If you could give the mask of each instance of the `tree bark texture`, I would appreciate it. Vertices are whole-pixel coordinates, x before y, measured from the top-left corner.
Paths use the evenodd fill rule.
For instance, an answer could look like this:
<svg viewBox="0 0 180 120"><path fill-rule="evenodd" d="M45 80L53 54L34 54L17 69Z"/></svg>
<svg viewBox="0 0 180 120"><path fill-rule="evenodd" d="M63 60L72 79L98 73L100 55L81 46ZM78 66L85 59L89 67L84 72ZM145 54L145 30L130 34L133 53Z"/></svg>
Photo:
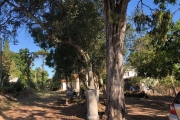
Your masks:
<svg viewBox="0 0 180 120"><path fill-rule="evenodd" d="M107 82L107 102L106 111L107 119L110 120L123 120L126 111L125 106L124 91L123 70L123 61L124 41L126 25L126 13L129 0L103 0L103 7L105 20L106 28L106 52L107 58L106 56Z"/></svg>

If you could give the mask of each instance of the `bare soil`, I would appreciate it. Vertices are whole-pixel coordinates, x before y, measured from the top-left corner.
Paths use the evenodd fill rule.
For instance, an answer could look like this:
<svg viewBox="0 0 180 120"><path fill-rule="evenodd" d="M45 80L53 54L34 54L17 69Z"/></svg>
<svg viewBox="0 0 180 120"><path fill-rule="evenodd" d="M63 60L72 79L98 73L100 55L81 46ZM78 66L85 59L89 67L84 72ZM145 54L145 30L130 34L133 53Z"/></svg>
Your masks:
<svg viewBox="0 0 180 120"><path fill-rule="evenodd" d="M126 98L126 105L128 112L128 117L126 118L130 118L127 120L168 120L169 110L170 105L174 98L170 96L151 96L151 97L147 99L133 98Z"/></svg>
<svg viewBox="0 0 180 120"><path fill-rule="evenodd" d="M86 107L85 100L74 99L71 103L72 104L65 105L65 92L63 91L53 91L51 92L44 92L44 94L41 92L31 94L27 93L22 93L14 95L6 95L0 94L0 120L84 120L86 117ZM168 120L169 106L171 102L173 99L173 97L165 96L152 96L151 98L145 99L126 97L126 105L128 113L126 117L127 120ZM105 109L104 101L105 100L101 99L98 105L98 109L100 117L101 119Z"/></svg>

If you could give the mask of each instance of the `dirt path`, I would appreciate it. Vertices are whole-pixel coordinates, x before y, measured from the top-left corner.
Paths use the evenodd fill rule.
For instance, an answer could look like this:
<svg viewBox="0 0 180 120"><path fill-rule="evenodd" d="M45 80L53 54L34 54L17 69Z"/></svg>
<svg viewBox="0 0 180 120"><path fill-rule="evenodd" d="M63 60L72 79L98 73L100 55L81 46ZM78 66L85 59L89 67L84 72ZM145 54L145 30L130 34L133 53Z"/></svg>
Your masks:
<svg viewBox="0 0 180 120"><path fill-rule="evenodd" d="M1 107L0 108L0 113L1 119L4 118L4 120L84 120L85 110L83 106L83 103L77 103L79 104L74 103L70 105L64 105L65 97L63 92L61 91L57 91L59 92L49 92L45 94L39 93L31 95L26 96L22 95L18 96L16 100L5 102L6 101L0 103L0 105L5 104ZM78 108L77 106L78 104Z"/></svg>
<svg viewBox="0 0 180 120"><path fill-rule="evenodd" d="M49 92L45 94L39 93L34 94L32 95L28 95L24 94L16 96L16 99L10 97L2 96L0 94L0 120L84 120L86 117L86 109L85 105L83 101L76 102L76 101L69 105L64 105L65 101L65 96L64 92L60 91L56 91L58 92ZM169 105L173 99L172 97L151 97L148 99L130 98L126 98L126 106L128 111L128 115L127 120L168 120ZM103 101L101 101L98 109L100 117L103 112L104 114L105 106L103 102Z"/></svg>
<svg viewBox="0 0 180 120"><path fill-rule="evenodd" d="M148 99L131 98L126 98L126 104L127 102L126 108L127 106L128 114L129 118L132 118L132 120L168 120L169 109L169 105L170 105L173 99L173 97L165 96L155 96L157 97L153 96L155 97L151 97Z"/></svg>

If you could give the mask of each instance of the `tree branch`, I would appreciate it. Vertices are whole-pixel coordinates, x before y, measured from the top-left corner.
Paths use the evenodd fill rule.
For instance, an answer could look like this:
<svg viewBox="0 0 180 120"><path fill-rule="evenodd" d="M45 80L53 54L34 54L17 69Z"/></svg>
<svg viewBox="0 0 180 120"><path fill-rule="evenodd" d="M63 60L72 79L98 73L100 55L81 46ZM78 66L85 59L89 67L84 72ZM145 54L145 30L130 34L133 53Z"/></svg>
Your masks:
<svg viewBox="0 0 180 120"><path fill-rule="evenodd" d="M6 0L2 1L4 2L0 2L0 8L8 1Z"/></svg>
<svg viewBox="0 0 180 120"><path fill-rule="evenodd" d="M11 18L12 17L11 14L13 11L12 9L7 16L8 16L7 20L4 22L0 24L2 26L6 24Z"/></svg>
<svg viewBox="0 0 180 120"><path fill-rule="evenodd" d="M139 0L138 5L137 3L137 8L139 8L139 4L141 4L141 9L143 9L143 6L147 7L151 12L152 14L152 11L158 10L155 8L154 9L149 6L145 4L144 4L142 0Z"/></svg>
<svg viewBox="0 0 180 120"><path fill-rule="evenodd" d="M19 10L23 11L27 16L28 17L32 19L33 20L38 24L49 34L50 38L50 39L54 40L55 43L60 43L61 42L56 36L52 34L43 22L42 22L36 17L22 6L20 6L20 7L15 5L12 3L8 1L7 1L10 5Z"/></svg>
<svg viewBox="0 0 180 120"><path fill-rule="evenodd" d="M180 10L180 8L179 8L172 13L174 15L176 12Z"/></svg>

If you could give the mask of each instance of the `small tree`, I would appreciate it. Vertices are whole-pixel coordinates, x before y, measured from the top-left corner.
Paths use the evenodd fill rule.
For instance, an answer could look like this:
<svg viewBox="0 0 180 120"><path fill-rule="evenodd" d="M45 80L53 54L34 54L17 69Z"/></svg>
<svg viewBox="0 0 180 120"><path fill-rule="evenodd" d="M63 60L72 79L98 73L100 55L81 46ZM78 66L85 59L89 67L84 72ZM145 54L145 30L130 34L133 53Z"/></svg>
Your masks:
<svg viewBox="0 0 180 120"><path fill-rule="evenodd" d="M30 50L26 48L24 49L20 49L19 52L22 62L23 66L23 68L21 68L22 74L20 79L22 79L27 80L27 84L28 90L30 88L31 76L31 65L33 65L34 57L34 53L28 51Z"/></svg>
<svg viewBox="0 0 180 120"><path fill-rule="evenodd" d="M10 71L10 67L12 63L12 61L10 55L10 51L9 42L7 39L4 44L4 48L3 46L4 49L2 53L2 64L1 62L2 66L2 77L1 80L2 78L1 84L0 82L1 88L2 88L5 81L8 82L8 79Z"/></svg>
<svg viewBox="0 0 180 120"><path fill-rule="evenodd" d="M45 77L44 79L45 76L44 70L45 71L44 69L45 59L48 54L49 53L45 50L40 50L35 53L36 55L37 56L43 57L42 58L42 89L44 89L44 88Z"/></svg>

